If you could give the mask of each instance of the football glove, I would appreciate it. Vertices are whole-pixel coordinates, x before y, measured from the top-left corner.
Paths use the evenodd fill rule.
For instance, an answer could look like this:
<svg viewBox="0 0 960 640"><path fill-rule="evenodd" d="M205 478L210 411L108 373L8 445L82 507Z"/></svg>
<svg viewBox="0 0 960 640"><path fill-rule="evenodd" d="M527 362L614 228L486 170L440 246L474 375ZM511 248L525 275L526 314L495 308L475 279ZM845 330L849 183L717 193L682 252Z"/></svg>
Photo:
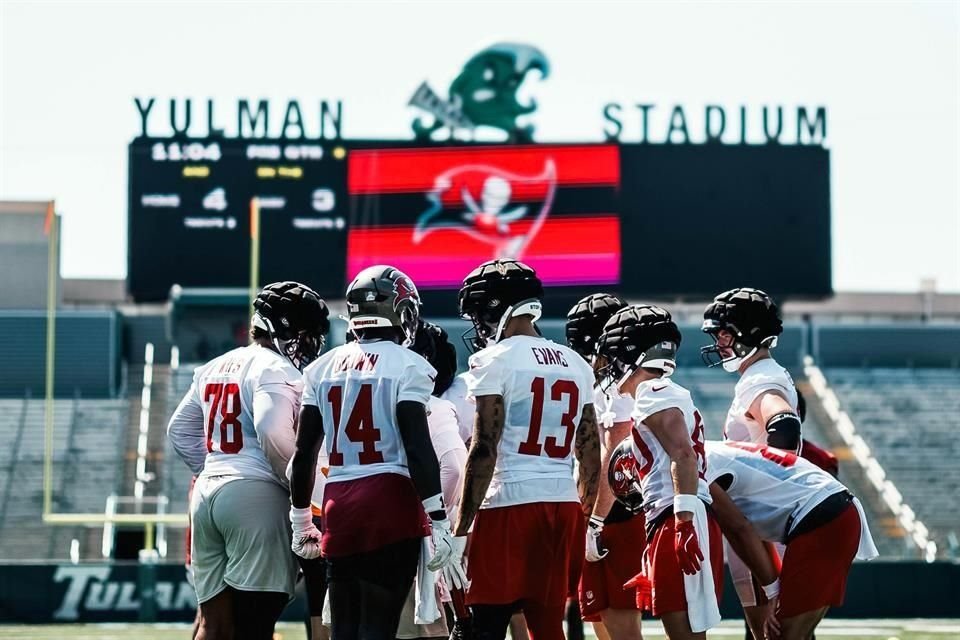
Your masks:
<svg viewBox="0 0 960 640"><path fill-rule="evenodd" d="M603 529L603 519L593 514L589 520L586 530L586 546L585 559L590 562L596 562L603 559L610 552L603 545L600 538L601 533Z"/></svg>
<svg viewBox="0 0 960 640"><path fill-rule="evenodd" d="M305 559L315 559L321 555L320 547L321 533L314 524L312 511L310 507L298 508L291 506L289 517L292 527L292 534L291 547L295 554Z"/></svg>
<svg viewBox="0 0 960 640"><path fill-rule="evenodd" d="M700 546L696 530L693 522L677 519L675 525L675 551L679 566L685 575L693 575L701 570L701 563L704 558Z"/></svg>
<svg viewBox="0 0 960 640"><path fill-rule="evenodd" d="M444 519L431 521L431 535L433 546L433 555L427 565L427 568L431 571L435 571L439 570L452 561L452 557L454 553L454 540L449 519L443 518Z"/></svg>
<svg viewBox="0 0 960 640"><path fill-rule="evenodd" d="M642 572L637 574L623 585L624 590L635 589L635 602L638 610L643 611L652 611L652 581Z"/></svg>
<svg viewBox="0 0 960 640"><path fill-rule="evenodd" d="M455 590L466 591L470 583L467 578L464 562L465 558L464 555L467 538L464 536L454 536L452 539L452 552L448 562L442 568L441 572L445 583L451 592Z"/></svg>

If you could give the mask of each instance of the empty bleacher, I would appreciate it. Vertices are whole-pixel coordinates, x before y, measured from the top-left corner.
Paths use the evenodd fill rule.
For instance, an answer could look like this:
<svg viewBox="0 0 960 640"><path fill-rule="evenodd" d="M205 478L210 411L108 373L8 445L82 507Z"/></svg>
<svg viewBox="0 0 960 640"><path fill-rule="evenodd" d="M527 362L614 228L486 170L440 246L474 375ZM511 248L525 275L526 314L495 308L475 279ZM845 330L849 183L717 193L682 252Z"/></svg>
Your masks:
<svg viewBox="0 0 960 640"><path fill-rule="evenodd" d="M80 526L50 527L42 523L45 404L42 399L0 400L0 478L0 559L60 559L69 557L71 539L79 539L82 553L94 543L97 533ZM52 511L60 513L102 513L107 495L116 492L121 470L121 437L126 418L127 406L125 400L96 400L74 399L54 401L53 476Z"/></svg>
<svg viewBox="0 0 960 640"><path fill-rule="evenodd" d="M960 505L956 498L960 485L960 467L957 463L960 449L960 369L944 369L828 368L823 373L840 402L841 408L849 414L858 432L916 515L931 531L932 537L942 551L950 550L960 532Z"/></svg>

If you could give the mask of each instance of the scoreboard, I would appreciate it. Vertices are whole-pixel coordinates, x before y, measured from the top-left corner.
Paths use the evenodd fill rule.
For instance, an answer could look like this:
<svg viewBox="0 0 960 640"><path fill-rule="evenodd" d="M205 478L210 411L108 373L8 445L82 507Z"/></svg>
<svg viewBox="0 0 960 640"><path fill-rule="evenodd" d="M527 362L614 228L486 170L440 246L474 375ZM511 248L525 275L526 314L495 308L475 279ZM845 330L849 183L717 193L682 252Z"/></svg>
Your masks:
<svg viewBox="0 0 960 640"><path fill-rule="evenodd" d="M249 283L251 201L256 197L260 211L260 283L293 279L309 284L325 297L339 299L353 274L371 264L391 264L403 270L435 300L458 288L465 274L482 261L497 257L518 257L534 267L550 290L547 307L602 289L638 299L701 299L736 286L760 287L779 297L822 297L832 292L829 165L829 152L821 147L792 145L652 144L544 144L502 145L455 143L416 145L408 142L270 139L137 139L130 144L128 288L135 301L165 301L173 284L189 287L246 287Z"/></svg>
<svg viewBox="0 0 960 640"><path fill-rule="evenodd" d="M135 300L165 300L173 283L188 287L243 287L249 285L251 200L257 198L260 211L262 283L290 279L309 283L325 296L343 295L347 216L345 149L341 146L288 140L236 139L176 140L139 138L130 145L128 287Z"/></svg>

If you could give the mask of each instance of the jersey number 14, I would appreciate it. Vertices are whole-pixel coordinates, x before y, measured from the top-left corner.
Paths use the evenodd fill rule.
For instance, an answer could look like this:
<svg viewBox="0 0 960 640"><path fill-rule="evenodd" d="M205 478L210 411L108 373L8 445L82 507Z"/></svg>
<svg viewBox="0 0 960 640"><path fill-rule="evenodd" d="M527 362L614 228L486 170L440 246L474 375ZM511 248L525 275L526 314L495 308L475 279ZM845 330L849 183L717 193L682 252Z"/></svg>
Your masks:
<svg viewBox="0 0 960 640"><path fill-rule="evenodd" d="M384 462L383 452L376 450L376 444L380 441L381 431L374 426L372 395L373 389L371 384L362 384L353 407L348 417L344 430L344 434L350 442L363 444L358 456L359 465L364 465ZM331 405L334 426L329 459L330 466L344 466L344 454L338 450L338 438L340 430L341 413L343 408L343 386L330 386L327 398Z"/></svg>

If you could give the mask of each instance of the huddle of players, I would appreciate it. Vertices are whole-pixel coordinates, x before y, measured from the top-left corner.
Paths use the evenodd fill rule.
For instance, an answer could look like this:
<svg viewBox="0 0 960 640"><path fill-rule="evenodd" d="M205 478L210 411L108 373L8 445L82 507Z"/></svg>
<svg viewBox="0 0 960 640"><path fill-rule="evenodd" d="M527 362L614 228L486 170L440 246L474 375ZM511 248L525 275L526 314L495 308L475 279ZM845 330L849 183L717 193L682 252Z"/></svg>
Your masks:
<svg viewBox="0 0 960 640"><path fill-rule="evenodd" d="M191 502L193 574L201 612L197 638L267 637L292 593L297 571L289 546L296 552L306 579L311 615L319 618L326 594L333 640L396 638L401 621L416 636L436 635L436 628L413 627L412 622L444 626L436 593L456 610L454 636L503 639L512 615L522 612L534 640L563 638L562 618L568 595L578 591L584 616L615 640L640 638L640 610L647 608L662 619L670 639L699 638L720 619L717 602L723 559L721 532L748 573L736 583L756 637L808 638L830 605L841 604L848 568L860 548L867 557L872 543L856 501L842 484L796 455L801 449L797 396L788 374L768 356L782 328L774 302L759 290L739 289L719 295L705 313L704 328L716 341L705 353L742 376L724 430L728 443L704 442L702 421L688 391L671 381L681 337L668 312L656 306L632 306L604 293L585 298L568 314L568 348L542 338L535 324L541 313L542 286L533 269L512 259L485 262L467 276L459 295L460 316L473 324L471 368L463 376L475 413L468 454L442 443L457 426L452 404L437 399L452 383L456 356L442 331L420 320L420 298L411 279L390 266L375 266L360 272L345 292L351 342L320 355L329 326L325 304L307 286L289 282L266 286L255 301L250 345L230 352L197 369L193 384L167 427L175 448L198 478ZM782 562L769 543L785 545ZM752 599L756 580L764 596Z"/></svg>

